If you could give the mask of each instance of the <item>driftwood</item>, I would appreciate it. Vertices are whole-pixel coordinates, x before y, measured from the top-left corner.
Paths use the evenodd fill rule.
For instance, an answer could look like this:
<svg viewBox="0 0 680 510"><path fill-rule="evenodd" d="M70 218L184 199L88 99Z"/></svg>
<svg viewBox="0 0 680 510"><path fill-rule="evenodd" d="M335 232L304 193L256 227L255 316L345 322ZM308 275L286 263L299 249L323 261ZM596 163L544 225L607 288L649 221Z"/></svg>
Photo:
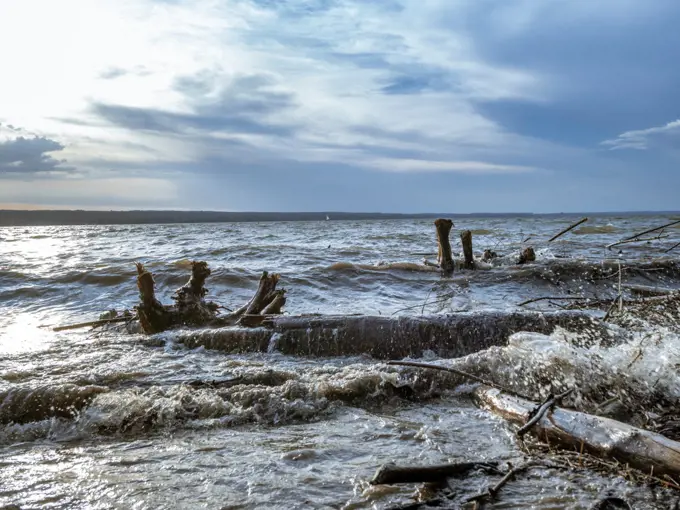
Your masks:
<svg viewBox="0 0 680 510"><path fill-rule="evenodd" d="M146 270L141 263L137 263L137 284L140 294L140 303L136 308L143 331L148 334L156 333L180 326L205 326L220 327L238 324L245 326L259 325L259 321L253 321L252 317L264 314L280 314L286 301L285 290L276 289L280 275L263 272L256 293L250 301L237 310L225 316L218 316L219 304L204 300L208 291L205 287L205 281L211 272L206 262L194 260L190 280L173 294L174 305L162 305L155 296L155 283L152 274Z"/></svg>
<svg viewBox="0 0 680 510"><path fill-rule="evenodd" d="M137 316L121 316L123 317L118 317L107 319L96 320L92 321L60 326L52 328L52 331L56 332L83 328L90 327L97 327L109 324L118 323L129 322L134 320L138 318Z"/></svg>
<svg viewBox="0 0 680 510"><path fill-rule="evenodd" d="M564 229L550 239L549 240L548 242L551 242L557 239L563 235L567 233L578 226L588 221L588 217L584 218Z"/></svg>
<svg viewBox="0 0 680 510"><path fill-rule="evenodd" d="M486 249L483 253L482 260L485 262L487 262L494 259L498 257L497 253L494 251L490 249Z"/></svg>
<svg viewBox="0 0 680 510"><path fill-rule="evenodd" d="M675 220L660 226L656 227L640 232L622 240L625 241L639 238L641 236L658 231L677 224L680 224L680 220Z"/></svg>
<svg viewBox="0 0 680 510"><path fill-rule="evenodd" d="M521 302L516 306L524 306L536 302L548 300L550 301L555 300L580 300L582 301L587 299L586 297L574 296L546 296L542 297L534 298Z"/></svg>
<svg viewBox="0 0 680 510"><path fill-rule="evenodd" d="M649 286L628 284L623 284L621 288L628 290L632 294L646 297L659 296L666 296L673 293L678 291L676 289L662 288Z"/></svg>
<svg viewBox="0 0 680 510"><path fill-rule="evenodd" d="M436 230L438 243L438 255L437 264L445 274L451 274L454 270L454 265L449 237L453 224L452 220L439 218L434 222Z"/></svg>
<svg viewBox="0 0 680 510"><path fill-rule="evenodd" d="M638 238L620 241L610 244L605 247L606 249L610 249L617 246L627 244L658 240L664 239L670 236L661 234L660 235L653 237L642 238Z"/></svg>
<svg viewBox="0 0 680 510"><path fill-rule="evenodd" d="M528 432L530 431L535 424L543 418L543 416L557 404L561 402L565 397L572 393L573 389L570 389L556 396L549 395L543 403L537 408L530 412L528 421L517 432L517 436L521 438Z"/></svg>
<svg viewBox="0 0 680 510"><path fill-rule="evenodd" d="M383 465L378 469L370 483L373 485L385 485L392 484L413 483L436 482L445 480L452 477L463 476L474 470L483 470L498 473L498 462L462 462L457 463L427 466L397 466L391 463Z"/></svg>
<svg viewBox="0 0 680 510"><path fill-rule="evenodd" d="M461 370L451 367L426 363L403 361L388 361L387 365L405 366L435 370L444 371L455 374L463 378L473 381L504 391L504 392L522 397L522 396L493 382Z"/></svg>
<svg viewBox="0 0 680 510"><path fill-rule="evenodd" d="M463 250L464 258L464 267L468 269L475 269L475 264L473 254L472 236L472 232L470 230L466 230L460 233L461 242Z"/></svg>
<svg viewBox="0 0 680 510"><path fill-rule="evenodd" d="M599 457L611 458L646 473L652 472L656 475L669 475L673 477L680 475L680 444L661 435L631 426L611 419L556 407L536 423L532 431L539 439L549 441L551 445L571 449L581 450ZM481 386L474 393L476 401L511 422L520 425L524 424L527 415L536 406L533 402L505 394L497 389Z"/></svg>
<svg viewBox="0 0 680 510"><path fill-rule="evenodd" d="M666 250L665 249L664 253L668 253L672 251L679 246L680 246L680 242L677 243Z"/></svg>
<svg viewBox="0 0 680 510"><path fill-rule="evenodd" d="M518 261L518 264L524 264L528 262L532 262L536 260L536 257L534 249L532 247L528 247L521 251Z"/></svg>
<svg viewBox="0 0 680 510"><path fill-rule="evenodd" d="M509 470L500 481L493 486L487 488L487 490L469 498L465 501L468 503L481 501L495 498L502 488L518 474L528 470L529 469L535 467L543 467L543 465L537 462L531 461Z"/></svg>
<svg viewBox="0 0 680 510"><path fill-rule="evenodd" d="M229 352L266 352L275 350L283 354L303 356L318 356L369 355L378 359L397 359L407 357L422 357L426 351L433 351L443 357L459 357L494 346L506 345L510 335L520 331L526 331L551 334L557 326L576 331L585 330L608 337L608 329L587 314L579 312L495 312L475 313L463 312L447 315L407 317L363 316L266 316L258 321L259 327L226 327L177 332L176 339L190 348L200 347Z"/></svg>

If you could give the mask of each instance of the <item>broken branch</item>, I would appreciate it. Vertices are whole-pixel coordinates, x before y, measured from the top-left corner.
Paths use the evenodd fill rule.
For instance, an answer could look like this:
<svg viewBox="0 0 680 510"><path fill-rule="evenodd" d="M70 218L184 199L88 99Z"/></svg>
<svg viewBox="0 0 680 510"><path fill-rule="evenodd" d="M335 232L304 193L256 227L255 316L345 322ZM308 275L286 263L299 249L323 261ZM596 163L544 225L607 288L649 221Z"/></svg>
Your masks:
<svg viewBox="0 0 680 510"><path fill-rule="evenodd" d="M551 242L557 239L568 232L580 225L588 221L588 217L586 217L573 224L561 231L550 239L548 242Z"/></svg>

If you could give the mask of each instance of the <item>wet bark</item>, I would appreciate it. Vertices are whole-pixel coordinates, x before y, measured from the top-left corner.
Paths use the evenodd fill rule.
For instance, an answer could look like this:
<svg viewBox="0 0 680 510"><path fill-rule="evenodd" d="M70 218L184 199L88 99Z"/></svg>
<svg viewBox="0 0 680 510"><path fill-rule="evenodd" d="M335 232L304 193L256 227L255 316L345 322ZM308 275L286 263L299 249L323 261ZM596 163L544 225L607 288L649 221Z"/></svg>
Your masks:
<svg viewBox="0 0 680 510"><path fill-rule="evenodd" d="M432 351L442 357L461 357L494 346L505 346L510 335L519 331L526 331L551 334L557 326L574 331L587 331L593 335L609 336L606 327L585 313L571 312L538 313L534 312L491 312L487 313L464 313L419 317L347 316L279 316L247 317L253 327L227 327L179 333L178 340L191 348L202 347L229 352L265 352L275 350L287 355L318 356L368 355L378 359L399 359L405 357L422 357L426 351Z"/></svg>
<svg viewBox="0 0 680 510"><path fill-rule="evenodd" d="M624 423L607 418L556 407L548 412L531 428L531 433L540 439L549 441L551 445L571 449L575 448L603 458L612 458L648 474L676 476L680 475L680 443L669 439L659 434L640 429ZM496 389L482 386L476 390L475 395L477 402L509 421L523 426L530 411L535 408L535 403L527 400L505 394Z"/></svg>
<svg viewBox="0 0 680 510"><path fill-rule="evenodd" d="M451 274L454 270L454 263L453 261L449 237L453 224L452 220L439 218L434 222L437 234L438 246L438 259L437 263L444 274Z"/></svg>
<svg viewBox="0 0 680 510"><path fill-rule="evenodd" d="M472 232L470 230L466 230L460 233L461 243L463 248L464 260L464 267L467 269L475 269L475 264L473 254L472 236Z"/></svg>

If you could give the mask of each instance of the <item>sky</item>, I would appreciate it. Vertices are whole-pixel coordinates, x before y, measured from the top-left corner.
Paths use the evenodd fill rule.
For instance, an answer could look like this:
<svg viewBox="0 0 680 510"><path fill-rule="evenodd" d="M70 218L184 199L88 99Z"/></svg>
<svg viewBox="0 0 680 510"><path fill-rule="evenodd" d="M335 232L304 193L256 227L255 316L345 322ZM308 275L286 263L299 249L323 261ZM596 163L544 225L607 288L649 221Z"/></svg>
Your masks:
<svg viewBox="0 0 680 510"><path fill-rule="evenodd" d="M680 209L680 2L673 0L178 0L7 0L0 5L0 208L179 209L242 211L471 212L554 212Z"/></svg>

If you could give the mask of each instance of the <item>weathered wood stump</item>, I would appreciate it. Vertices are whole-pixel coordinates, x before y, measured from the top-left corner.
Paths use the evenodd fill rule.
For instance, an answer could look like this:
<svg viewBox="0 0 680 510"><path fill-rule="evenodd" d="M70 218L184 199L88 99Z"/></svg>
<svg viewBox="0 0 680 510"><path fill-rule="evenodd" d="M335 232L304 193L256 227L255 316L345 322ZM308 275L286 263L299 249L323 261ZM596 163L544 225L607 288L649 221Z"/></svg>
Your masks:
<svg viewBox="0 0 680 510"><path fill-rule="evenodd" d="M488 262L498 257L498 256L496 252L490 249L486 249L483 253L482 259L484 262Z"/></svg>
<svg viewBox="0 0 680 510"><path fill-rule="evenodd" d="M454 272L454 267L449 236L451 230L454 225L452 221L453 220L440 218L434 221L437 234L438 246L438 258L437 263L443 273L450 274Z"/></svg>
<svg viewBox="0 0 680 510"><path fill-rule="evenodd" d="M466 230L460 233L461 243L463 248L464 260L464 267L468 269L474 269L475 265L473 253L472 238L472 233L470 230Z"/></svg>
<svg viewBox="0 0 680 510"><path fill-rule="evenodd" d="M153 275L145 269L141 263L137 263L137 283L140 293L140 303L136 308L143 331L148 334L156 333L180 326L229 326L237 324L244 326L258 325L260 321L254 318L266 315L280 314L286 301L285 290L276 288L280 277L276 274L263 273L257 291L250 301L237 310L225 316L218 316L219 305L204 299L208 291L204 285L211 272L206 262L195 260L192 264L192 274L189 281L173 294L174 305L163 305L156 299Z"/></svg>
<svg viewBox="0 0 680 510"><path fill-rule="evenodd" d="M139 291L140 303L136 308L143 331L148 334L151 334L166 330L174 325L175 321L175 315L166 307L157 300L155 296L155 282L152 273L148 272L141 263L136 263L136 267L138 272L137 280L137 284Z"/></svg>
<svg viewBox="0 0 680 510"><path fill-rule="evenodd" d="M527 247L521 252L518 260L518 264L524 264L528 262L534 262L536 259L535 250L531 247Z"/></svg>

